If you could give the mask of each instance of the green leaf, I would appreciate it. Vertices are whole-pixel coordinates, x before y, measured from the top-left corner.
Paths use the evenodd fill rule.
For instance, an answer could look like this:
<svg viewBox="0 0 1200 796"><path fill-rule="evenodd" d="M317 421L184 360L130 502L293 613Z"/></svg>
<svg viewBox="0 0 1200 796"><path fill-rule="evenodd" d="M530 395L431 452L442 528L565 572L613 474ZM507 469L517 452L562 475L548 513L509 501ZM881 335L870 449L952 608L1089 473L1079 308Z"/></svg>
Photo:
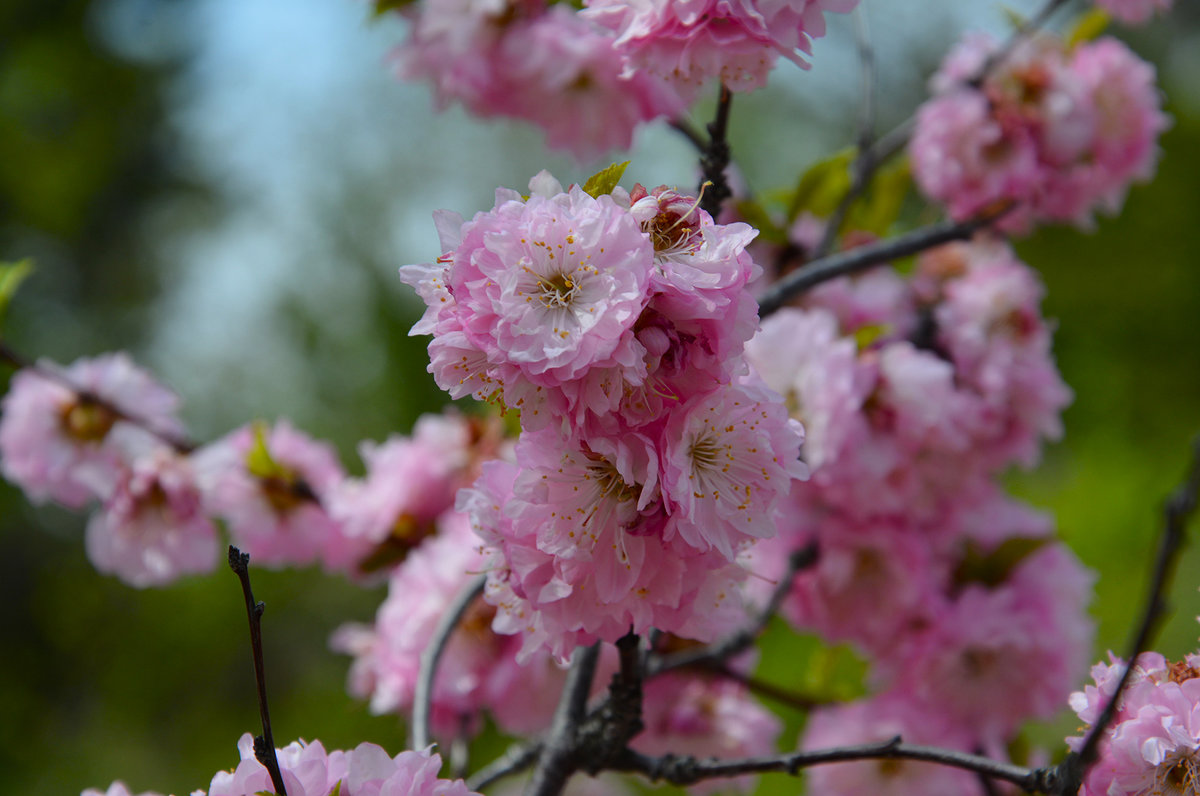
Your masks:
<svg viewBox="0 0 1200 796"><path fill-rule="evenodd" d="M264 479L275 478L286 478L289 472L270 454L266 441L266 424L261 422L254 422L253 427L254 440L252 446L246 455L245 462L247 470L253 476Z"/></svg>
<svg viewBox="0 0 1200 796"><path fill-rule="evenodd" d="M1102 8L1093 8L1080 16L1066 36L1066 45L1069 50L1074 49L1077 45L1095 40L1104 33L1111 21L1111 16Z"/></svg>
<svg viewBox="0 0 1200 796"><path fill-rule="evenodd" d="M339 780L334 786L329 793L328 796L340 796L341 787L343 781Z"/></svg>
<svg viewBox="0 0 1200 796"><path fill-rule="evenodd" d="M413 4L417 0L374 0L372 4L373 6L373 15L376 19L390 12L401 10L408 6Z"/></svg>
<svg viewBox="0 0 1200 796"><path fill-rule="evenodd" d="M799 180L788 207L787 218L790 224L801 213L806 211L823 218L832 214L851 184L850 166L854 159L855 148L846 148L810 167Z"/></svg>
<svg viewBox="0 0 1200 796"><path fill-rule="evenodd" d="M755 200L746 200L738 200L735 205L738 216L744 221L759 231L759 240L778 245L783 245L787 243L787 234L774 220L763 206Z"/></svg>
<svg viewBox="0 0 1200 796"><path fill-rule="evenodd" d="M582 186L583 190L594 198L607 194L611 194L618 184L630 161L615 163L590 177Z"/></svg>
<svg viewBox="0 0 1200 796"><path fill-rule="evenodd" d="M31 274L34 269L33 261L29 258L10 263L4 262L0 263L0 323L2 323L9 304L22 282Z"/></svg>
<svg viewBox="0 0 1200 796"><path fill-rule="evenodd" d="M1015 537L1005 541L989 552L985 552L976 542L969 542L963 557L953 574L953 582L959 586L975 583L993 588L1005 582L1013 571L1028 557L1043 547L1049 540L1045 538Z"/></svg>
<svg viewBox="0 0 1200 796"><path fill-rule="evenodd" d="M889 232L899 216L912 183L910 166L907 157L877 171L863 198L856 202L848 214L842 231L856 230L869 232L882 238Z"/></svg>
<svg viewBox="0 0 1200 796"><path fill-rule="evenodd" d="M1027 22L1027 17L1012 7L1006 5L1001 7L1001 11L1004 16L1006 21L1014 32L1022 29Z"/></svg>
<svg viewBox="0 0 1200 796"><path fill-rule="evenodd" d="M869 347L876 341L892 331L891 324L869 324L858 328L854 331L853 335L859 351L863 351Z"/></svg>

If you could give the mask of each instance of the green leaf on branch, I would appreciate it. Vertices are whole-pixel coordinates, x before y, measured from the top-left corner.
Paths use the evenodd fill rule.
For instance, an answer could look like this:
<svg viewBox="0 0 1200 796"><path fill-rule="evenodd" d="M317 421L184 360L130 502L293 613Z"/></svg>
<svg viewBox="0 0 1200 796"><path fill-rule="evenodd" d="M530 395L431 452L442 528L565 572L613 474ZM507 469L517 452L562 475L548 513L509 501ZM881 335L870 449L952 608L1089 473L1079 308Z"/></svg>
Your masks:
<svg viewBox="0 0 1200 796"><path fill-rule="evenodd" d="M615 163L588 178L582 186L583 190L594 198L598 198L602 195L611 194L618 184L630 161Z"/></svg>
<svg viewBox="0 0 1200 796"><path fill-rule="evenodd" d="M32 272L34 268L32 259L25 259L15 262L0 262L0 324L2 324L7 311L8 306L20 285Z"/></svg>
<svg viewBox="0 0 1200 796"><path fill-rule="evenodd" d="M1047 544L1048 538L1014 537L1005 541L991 551L984 551L976 542L969 542L963 557L953 573L953 582L960 587L972 584L980 584L992 589L1005 582L1016 568L1025 560Z"/></svg>
<svg viewBox="0 0 1200 796"><path fill-rule="evenodd" d="M787 243L786 231L778 225L767 210L759 202L749 199L737 200L735 207L738 216L745 222L759 231L758 240L777 245L783 245Z"/></svg>
<svg viewBox="0 0 1200 796"><path fill-rule="evenodd" d="M399 11L414 3L417 0L373 0L373 16L377 18L393 11Z"/></svg>
<svg viewBox="0 0 1200 796"><path fill-rule="evenodd" d="M879 170L874 177L863 197L854 204L847 216L841 232L855 230L869 232L881 238L888 233L898 218L912 183L910 166L907 158L902 158L897 162Z"/></svg>
<svg viewBox="0 0 1200 796"><path fill-rule="evenodd" d="M783 684L817 703L843 702L855 699L866 693L867 662L846 644L830 645L814 635L787 633L770 633L764 644L764 652L756 671L758 677L768 682Z"/></svg>
<svg viewBox="0 0 1200 796"><path fill-rule="evenodd" d="M808 212L819 217L824 218L832 214L843 197L850 188L852 181L850 170L856 151L854 147L842 150L810 167L800 179L790 201L787 214L789 223L803 212Z"/></svg>
<svg viewBox="0 0 1200 796"><path fill-rule="evenodd" d="M1110 15L1104 10L1100 8L1093 8L1080 16L1066 36L1067 49L1072 50L1080 44L1093 41L1104 33L1111 21Z"/></svg>
<svg viewBox="0 0 1200 796"><path fill-rule="evenodd" d="M245 463L247 470L251 475L263 479L288 479L291 475L290 471L278 462L269 451L266 440L266 425L261 422L254 422L253 427L254 438L251 448L246 454Z"/></svg>

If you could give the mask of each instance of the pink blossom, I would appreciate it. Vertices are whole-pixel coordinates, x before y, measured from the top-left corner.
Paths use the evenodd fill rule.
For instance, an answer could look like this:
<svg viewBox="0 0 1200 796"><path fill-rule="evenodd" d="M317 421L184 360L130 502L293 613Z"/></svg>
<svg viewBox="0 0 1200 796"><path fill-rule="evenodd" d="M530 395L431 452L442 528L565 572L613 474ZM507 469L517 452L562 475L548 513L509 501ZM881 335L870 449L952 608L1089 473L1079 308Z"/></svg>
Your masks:
<svg viewBox="0 0 1200 796"><path fill-rule="evenodd" d="M592 561L552 556L538 548L538 529L515 521L511 514L521 510L512 493L520 469L506 462L487 463L473 488L459 493L459 509L470 514L473 528L489 547L490 559L485 599L498 610L492 627L500 634L519 634L524 641L518 660L526 660L539 648L546 647L563 660L575 646L600 640L615 641L632 628L637 634L654 627L687 638L708 641L745 619L737 583L746 573L715 552L703 553L663 542L659 534L625 535L621 542L631 567L615 566L610 571L635 573L623 590L605 582Z"/></svg>
<svg viewBox="0 0 1200 796"><path fill-rule="evenodd" d="M183 428L177 417L179 398L137 365L123 352L79 360L65 368L46 361L16 374L2 403L3 414L0 418L0 470L6 478L21 487L33 502L54 500L71 508L81 508L93 498L102 497L111 487L121 455L107 440L113 427L130 425L131 418L149 433L181 437Z"/></svg>
<svg viewBox="0 0 1200 796"><path fill-rule="evenodd" d="M1174 0L1095 0L1096 5L1109 13L1115 18L1126 24L1133 25L1143 24L1157 13L1167 13L1171 8Z"/></svg>
<svg viewBox="0 0 1200 796"><path fill-rule="evenodd" d="M668 673L648 681L644 686L643 713L644 730L631 743L632 748L649 755L689 755L699 758L740 759L774 754L776 740L782 730L781 722L753 698L747 688L736 680L674 673ZM744 791L753 787L755 777L741 777L731 780L717 780L698 787L698 792L723 791L731 787Z"/></svg>
<svg viewBox="0 0 1200 796"><path fill-rule="evenodd" d="M86 529L85 546L89 558L99 572L110 574L137 588L166 585L183 575L209 572L215 567L218 549L215 529L201 507L201 498L190 463L163 445L150 442L142 435L115 428L112 433L115 442L129 449L127 456L131 463L120 468L115 485L102 506L91 518Z"/></svg>
<svg viewBox="0 0 1200 796"><path fill-rule="evenodd" d="M275 751L288 796L326 796L336 788L345 796L468 796L469 792L461 780L443 780L438 778L442 763L440 757L429 750L401 752L393 758L375 744L363 743L351 751L326 752L320 742L298 741ZM267 769L254 758L252 737L247 733L237 742L241 760L234 772L218 772L213 778L207 796L250 796L263 792L274 792Z"/></svg>
<svg viewBox="0 0 1200 796"><path fill-rule="evenodd" d="M281 421L269 430L247 426L196 452L193 459L207 512L224 520L233 543L252 557L259 566L307 565L319 559L335 570L345 569L352 562L326 559L328 554L354 547L341 537L341 527L328 515L325 505L344 476L334 448L294 429L287 421ZM359 545L358 555L366 554L365 546Z"/></svg>
<svg viewBox="0 0 1200 796"><path fill-rule="evenodd" d="M969 751L973 748L971 736L937 713L894 696L883 696L818 710L809 719L801 745L807 751L850 745L887 741L899 736L906 742ZM978 780L969 772L936 764L917 761L885 759L861 761L815 766L807 770L808 791L829 796L910 796L918 793L924 796L960 796L978 791Z"/></svg>
<svg viewBox="0 0 1200 796"><path fill-rule="evenodd" d="M1063 545L1052 545L1035 552L1017 566L1003 583L996 586L968 583L922 633L910 635L876 675L888 681L892 693L961 724L983 746L1005 742L1024 720L1054 716L1084 667L1091 647L1092 625L1085 613L1093 577Z"/></svg>
<svg viewBox="0 0 1200 796"><path fill-rule="evenodd" d="M780 54L807 69L798 51L810 52L811 40L825 34L824 16L825 11L846 12L856 6L856 0L782 0L778 2L757 2L753 0L685 2L681 0L641 0L635 4L613 0L592 0L584 15L615 32L617 49L627 58L626 74L644 70L669 82L689 103L706 81L715 77L733 91L749 91L765 86L767 75Z"/></svg>
<svg viewBox="0 0 1200 796"><path fill-rule="evenodd" d="M124 782L119 781L115 781L106 790L102 791L96 788L89 788L84 790L80 796L135 796L132 792ZM161 796L155 792L147 791L136 795L137 796Z"/></svg>
<svg viewBox="0 0 1200 796"><path fill-rule="evenodd" d="M1187 655L1183 661L1169 662L1157 653L1145 653L1138 657L1127 688L1122 692L1115 719L1100 738L1100 759L1089 771L1080 793L1086 796L1132 796L1159 791L1185 793L1195 789L1200 771L1200 655ZM1071 695L1070 704L1086 725L1092 725L1114 693L1126 664L1110 654L1111 665L1101 663L1092 668L1095 684ZM1083 746L1083 735L1066 739L1070 748L1077 751Z"/></svg>
<svg viewBox="0 0 1200 796"><path fill-rule="evenodd" d="M768 389L746 385L719 389L689 400L671 415L664 430L661 482L664 496L671 506L666 539L678 533L684 542L699 550L714 549L732 561L743 542L775 535L776 509L789 492L793 479L806 479L809 470L798 458L804 432L802 426L790 417L776 394Z"/></svg>

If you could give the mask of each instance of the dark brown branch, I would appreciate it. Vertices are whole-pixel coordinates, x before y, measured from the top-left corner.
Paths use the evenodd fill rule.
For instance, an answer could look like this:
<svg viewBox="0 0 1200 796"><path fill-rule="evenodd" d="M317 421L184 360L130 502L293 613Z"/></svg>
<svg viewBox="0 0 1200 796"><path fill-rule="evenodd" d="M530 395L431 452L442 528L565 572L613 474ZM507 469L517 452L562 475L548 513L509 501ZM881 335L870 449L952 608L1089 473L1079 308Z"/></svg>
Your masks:
<svg viewBox="0 0 1200 796"><path fill-rule="evenodd" d="M1070 774L1077 773L1080 782L1096 759L1100 741L1114 718L1121 695L1128 683L1139 655L1147 649L1167 609L1165 598L1185 539L1185 527L1196 509L1200 485L1200 436L1192 442L1192 458L1186 477L1171 495L1164 506L1164 524L1150 582L1150 590L1138 625L1126 653L1126 667L1115 691L1093 725L1076 755L1068 757L1064 764ZM1078 771L1073 770L1077 761Z"/></svg>
<svg viewBox="0 0 1200 796"><path fill-rule="evenodd" d="M750 625L713 644L651 659L648 668L648 676L653 676L672 669L719 664L752 646L779 608L789 592L798 573L816 564L818 560L818 548L814 542L793 552L789 557L787 566L767 604Z"/></svg>
<svg viewBox="0 0 1200 796"><path fill-rule="evenodd" d="M709 143L701 132L687 119L680 118L670 121L669 126L681 134L693 146L702 154L707 150Z"/></svg>
<svg viewBox="0 0 1200 796"><path fill-rule="evenodd" d="M266 694L261 627L261 618L265 608L265 603L255 601L252 593L248 569L249 556L230 544L228 551L228 564L240 581L245 601L250 630L253 661L263 734L254 737L253 746L256 759L268 770L276 795L287 796L276 754L276 749L273 737Z"/></svg>
<svg viewBox="0 0 1200 796"><path fill-rule="evenodd" d="M542 743L539 741L527 744L514 744L500 757L496 759L467 779L467 787L469 791L478 792L502 778L525 770L536 762L542 750Z"/></svg>
<svg viewBox="0 0 1200 796"><path fill-rule="evenodd" d="M760 301L760 318L764 318L781 308L786 302L820 283L923 251L948 242L967 239L979 230L989 226L1014 207L1014 203L1008 203L975 217L959 222L943 221L894 237L834 254L809 263L771 286Z"/></svg>
<svg viewBox="0 0 1200 796"><path fill-rule="evenodd" d="M824 704L828 704L830 700L820 699L806 695L793 692L749 675L738 672L726 666L714 666L706 667L707 671L730 680L734 680L744 685L753 693L799 711L805 712Z"/></svg>
<svg viewBox="0 0 1200 796"><path fill-rule="evenodd" d="M700 159L702 177L699 189L701 194L700 207L715 219L719 215L722 203L733 194L727 182L726 171L731 159L731 151L727 140L732 94L727 87L721 84L715 120L707 125L709 139Z"/></svg>
<svg viewBox="0 0 1200 796"><path fill-rule="evenodd" d="M598 659L599 643L587 647L579 647L573 653L571 667L546 741L541 751L535 771L525 791L525 796L557 796L562 790L570 776L579 768L578 742L579 730L586 716L586 707Z"/></svg>
<svg viewBox="0 0 1200 796"><path fill-rule="evenodd" d="M433 689L437 668L450 636L473 601L482 594L486 581L486 576L480 575L470 582L446 609L435 629L429 644L422 653L417 682L414 691L412 730L412 744L414 749L422 750L431 743L430 720L432 709Z"/></svg>
<svg viewBox="0 0 1200 796"><path fill-rule="evenodd" d="M710 759L701 761L691 757L668 755L654 758L628 749L622 756L617 770L641 774L653 781L663 781L683 786L710 779L770 772L784 772L795 775L804 768L828 763L887 759L932 762L974 772L995 779L1012 783L1028 791L1035 790L1043 781L1038 772L1024 767L954 750L906 744L898 736L888 741L854 746L838 747L777 756L724 761Z"/></svg>

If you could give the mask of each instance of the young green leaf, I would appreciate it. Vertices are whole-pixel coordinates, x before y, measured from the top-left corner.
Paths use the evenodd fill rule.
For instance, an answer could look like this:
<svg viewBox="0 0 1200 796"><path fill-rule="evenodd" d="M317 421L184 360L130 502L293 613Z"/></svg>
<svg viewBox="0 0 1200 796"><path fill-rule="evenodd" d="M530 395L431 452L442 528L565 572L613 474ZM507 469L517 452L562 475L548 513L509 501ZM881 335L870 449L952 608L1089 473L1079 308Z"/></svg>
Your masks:
<svg viewBox="0 0 1200 796"><path fill-rule="evenodd" d="M8 307L16 291L24 280L32 273L34 267L31 259L24 259L19 261L10 263L0 263L0 323L2 323Z"/></svg>
<svg viewBox="0 0 1200 796"><path fill-rule="evenodd" d="M594 198L607 194L611 194L618 184L630 161L615 163L593 175L582 185L583 190Z"/></svg>

